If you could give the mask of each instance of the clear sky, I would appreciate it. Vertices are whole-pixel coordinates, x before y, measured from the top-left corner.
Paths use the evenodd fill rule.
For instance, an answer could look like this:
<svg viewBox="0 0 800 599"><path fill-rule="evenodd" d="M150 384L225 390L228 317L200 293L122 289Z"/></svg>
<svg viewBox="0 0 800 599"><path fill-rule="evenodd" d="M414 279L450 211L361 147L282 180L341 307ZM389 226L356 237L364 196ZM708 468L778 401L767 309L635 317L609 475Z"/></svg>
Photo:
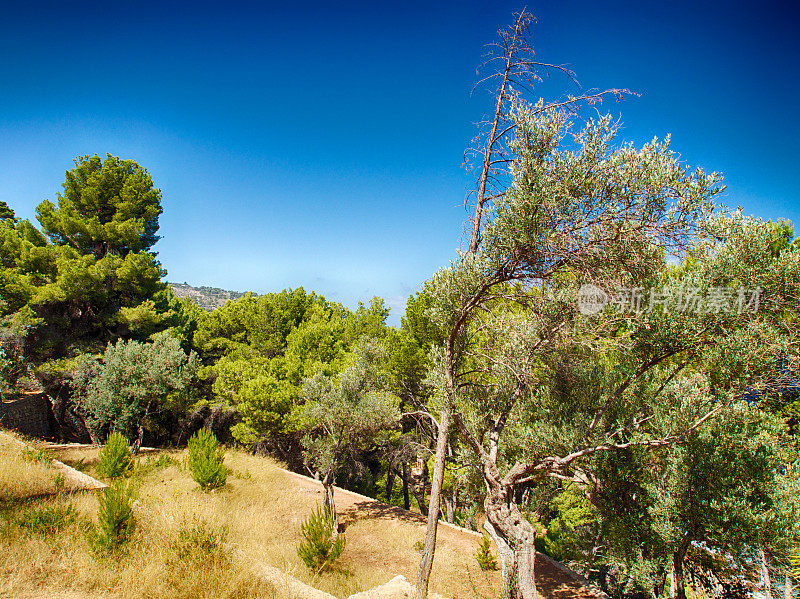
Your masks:
<svg viewBox="0 0 800 599"><path fill-rule="evenodd" d="M0 197L22 217L33 218L37 203L55 198L75 155L108 153L135 160L148 169L164 194L159 243L155 247L171 281L261 292L301 286L351 306L380 294L394 308L391 322L398 323L407 296L465 245L463 200L475 177L462 169L463 152L492 99L485 93L470 94L484 47L524 4L520 2L236 2L25 3L0 1ZM794 2L619 2L544 0L526 5L538 17L533 40L540 60L570 65L585 87L628 87L642 96L603 106L623 120L625 137L639 143L670 133L683 162L722 172L728 187L723 202L764 218L785 217L799 223L800 55L800 11ZM569 89L565 81L553 80L540 90L550 98Z"/></svg>

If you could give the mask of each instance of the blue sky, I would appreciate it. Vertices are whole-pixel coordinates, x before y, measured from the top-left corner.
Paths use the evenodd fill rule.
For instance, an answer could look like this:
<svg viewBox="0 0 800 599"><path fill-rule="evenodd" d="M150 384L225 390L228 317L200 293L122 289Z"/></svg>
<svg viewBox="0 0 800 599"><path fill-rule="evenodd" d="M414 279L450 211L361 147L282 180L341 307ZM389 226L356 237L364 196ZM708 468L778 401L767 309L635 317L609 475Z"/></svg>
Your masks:
<svg viewBox="0 0 800 599"><path fill-rule="evenodd" d="M45 198L54 200L75 155L108 153L134 159L149 170L164 196L158 253L171 281L263 292L301 285L350 306L380 294L394 307L391 321L397 324L406 297L465 244L463 200L474 178L460 167L476 121L492 107L487 93L470 94L484 47L524 4L516 2L437 2L165 3L104 3L6 3L0 21L0 195L20 216L33 218L35 206ZM798 219L800 113L797 109L800 12L792 2L592 2L551 0L526 5L538 18L533 40L539 59L569 65L585 87L628 87L642 96L603 106L623 120L625 137L639 143L670 133L683 162L723 172L728 189L722 201L761 217ZM571 89L557 77L539 90L549 98Z"/></svg>

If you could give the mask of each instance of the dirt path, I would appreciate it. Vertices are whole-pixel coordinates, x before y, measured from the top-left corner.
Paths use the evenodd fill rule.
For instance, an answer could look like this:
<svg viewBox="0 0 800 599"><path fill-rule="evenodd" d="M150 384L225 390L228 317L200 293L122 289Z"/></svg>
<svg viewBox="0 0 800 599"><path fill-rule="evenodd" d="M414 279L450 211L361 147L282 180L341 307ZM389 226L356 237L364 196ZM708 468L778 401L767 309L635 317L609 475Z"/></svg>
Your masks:
<svg viewBox="0 0 800 599"><path fill-rule="evenodd" d="M578 574L570 571L547 556L536 553L535 574L538 590L545 599L608 599L604 594L585 585ZM337 510L341 515L342 522L345 526L359 519L378 519L397 520L417 525L424 529L428 520L421 514L383 503L356 493L335 487L334 497ZM475 553L476 541L482 537L479 533L441 522L437 534L438 538L447 542L467 554ZM311 478L289 471L284 471L289 475L306 491L319 494L321 503L323 495L321 484Z"/></svg>

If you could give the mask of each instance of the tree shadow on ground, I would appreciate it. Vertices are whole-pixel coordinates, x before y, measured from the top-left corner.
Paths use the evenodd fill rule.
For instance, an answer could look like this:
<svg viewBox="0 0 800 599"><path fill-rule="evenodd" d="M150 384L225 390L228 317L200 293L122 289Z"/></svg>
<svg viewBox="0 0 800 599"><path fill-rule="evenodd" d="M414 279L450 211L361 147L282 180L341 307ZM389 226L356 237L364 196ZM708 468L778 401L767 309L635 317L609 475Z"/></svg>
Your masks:
<svg viewBox="0 0 800 599"><path fill-rule="evenodd" d="M344 524L348 525L358 520L367 519L386 519L397 520L414 524L426 524L427 518L418 513L406 510L402 508L373 500L365 500L357 500L341 510L340 517Z"/></svg>

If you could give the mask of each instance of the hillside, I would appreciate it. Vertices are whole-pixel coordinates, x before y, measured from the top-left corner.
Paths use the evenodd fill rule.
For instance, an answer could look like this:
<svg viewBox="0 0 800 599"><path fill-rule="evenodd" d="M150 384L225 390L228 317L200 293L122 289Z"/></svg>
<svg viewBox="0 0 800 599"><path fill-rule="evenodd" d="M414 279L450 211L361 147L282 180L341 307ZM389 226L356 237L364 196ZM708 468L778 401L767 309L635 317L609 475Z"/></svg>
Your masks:
<svg viewBox="0 0 800 599"><path fill-rule="evenodd" d="M400 573L412 581L415 577L425 525L424 517L336 488L336 499L346 527L347 547L333 570L313 577L296 555L301 521L323 498L318 482L285 470L272 460L229 449L225 459L232 472L224 489L203 494L185 470L185 451L150 451L140 456L131 476L138 496L135 506L137 529L129 545L112 560L104 559L89 548L86 533L97 519L97 500L93 493L58 493L46 498L19 479L6 481L18 491L28 491L39 498L25 501L0 500L0 596L39 598L71 593L82 599L137 597L144 587L153 599L184 597L258 597L283 598L289 596L281 581L267 581L256 573L265 568L276 569L341 599L385 582ZM499 572L481 572L473 556L480 536L443 524L432 579L432 590L453 599L496 596L499 589ZM541 596L551 599L596 599L591 592L543 558L537 560L536 570ZM47 445L36 452L52 456L96 476L97 447L73 445ZM70 516L56 526L51 522L54 512ZM46 486L51 476L45 471L39 477ZM46 466L39 460L33 466L42 470Z"/></svg>
<svg viewBox="0 0 800 599"><path fill-rule="evenodd" d="M209 312L222 305L230 299L238 299L246 293L205 286L196 287L185 283L168 283L173 293L180 298L191 297L198 306Z"/></svg>

